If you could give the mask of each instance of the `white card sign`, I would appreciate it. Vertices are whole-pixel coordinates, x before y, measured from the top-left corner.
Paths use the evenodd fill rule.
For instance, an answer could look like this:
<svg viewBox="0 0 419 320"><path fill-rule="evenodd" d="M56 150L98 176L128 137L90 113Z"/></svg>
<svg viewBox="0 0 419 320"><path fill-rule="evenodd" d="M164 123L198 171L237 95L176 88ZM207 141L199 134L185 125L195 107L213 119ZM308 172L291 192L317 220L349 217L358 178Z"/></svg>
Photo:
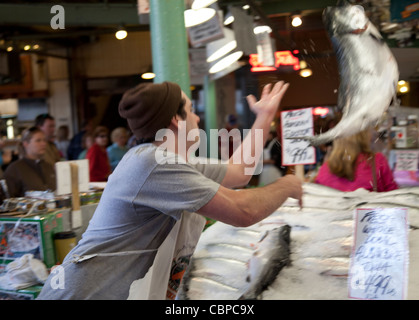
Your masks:
<svg viewBox="0 0 419 320"><path fill-rule="evenodd" d="M223 38L224 36L222 25L220 21L218 13L209 20L205 22L192 27L188 27L187 30L189 36L189 40L193 48L201 47L210 42Z"/></svg>
<svg viewBox="0 0 419 320"><path fill-rule="evenodd" d="M79 192L84 192L89 191L89 163L88 159L82 159L84 160L62 161L56 162L55 164L57 183L57 187L56 194L59 195L68 194L72 192L71 179L71 174L70 163L77 163L78 167Z"/></svg>
<svg viewBox="0 0 419 320"><path fill-rule="evenodd" d="M415 150L396 150L396 164L395 171L417 171L418 169L418 163L419 151Z"/></svg>
<svg viewBox="0 0 419 320"><path fill-rule="evenodd" d="M406 299L407 287L408 263L409 259L407 209L405 208L376 208L374 209L357 209L355 215L354 244L352 250L351 263L348 282L349 297L357 299L386 300L399 300Z"/></svg>
<svg viewBox="0 0 419 320"><path fill-rule="evenodd" d="M296 110L282 111L281 114L282 144L282 165L286 166L306 164L312 164L316 162L315 152L315 148L309 145L309 144L306 140L298 139L287 139L290 138L308 136L312 136L314 131L312 111L312 108L305 108Z"/></svg>

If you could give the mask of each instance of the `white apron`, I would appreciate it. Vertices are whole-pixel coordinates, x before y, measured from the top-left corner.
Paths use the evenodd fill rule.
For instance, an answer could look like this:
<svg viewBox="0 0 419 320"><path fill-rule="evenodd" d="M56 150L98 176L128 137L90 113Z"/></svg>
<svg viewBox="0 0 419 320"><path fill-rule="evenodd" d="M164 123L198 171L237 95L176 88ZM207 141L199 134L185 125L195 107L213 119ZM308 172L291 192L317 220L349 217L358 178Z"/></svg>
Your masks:
<svg viewBox="0 0 419 320"><path fill-rule="evenodd" d="M156 300L175 299L181 281L184 273L189 264L190 259L195 249L206 222L205 218L195 213L191 213L184 211L181 217L177 222L159 248L153 264L144 277L133 282L130 288L128 300Z"/></svg>

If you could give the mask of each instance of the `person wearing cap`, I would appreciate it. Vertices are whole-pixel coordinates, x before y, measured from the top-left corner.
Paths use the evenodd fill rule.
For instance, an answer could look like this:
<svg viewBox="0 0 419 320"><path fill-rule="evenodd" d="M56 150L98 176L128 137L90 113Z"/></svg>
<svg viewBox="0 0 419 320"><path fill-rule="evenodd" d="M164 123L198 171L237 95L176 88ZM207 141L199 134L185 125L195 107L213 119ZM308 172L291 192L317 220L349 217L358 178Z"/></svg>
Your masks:
<svg viewBox="0 0 419 320"><path fill-rule="evenodd" d="M250 155L261 155L274 116L288 85L281 82L264 86L259 102L253 95L247 98L251 110L256 113L256 121L236 152L242 157L240 164L232 161L226 163L196 162L188 155L189 148L196 143L196 139L186 139L191 132L198 128L199 117L193 113L191 101L176 83L165 82L157 84L141 84L125 93L119 103L119 112L137 138L139 145L130 149L110 176L99 203L86 231L77 245L64 259L61 271L52 272L37 299L159 299L174 298L183 274L205 224L204 216L236 226L249 226L269 216L289 197L297 199L302 207L302 183L296 176L288 175L263 188L233 190L232 188L246 185L252 176L253 172L246 172ZM258 130L262 130L263 142L261 146L251 142ZM65 275L65 283L59 282ZM60 279L59 272L64 276Z"/></svg>

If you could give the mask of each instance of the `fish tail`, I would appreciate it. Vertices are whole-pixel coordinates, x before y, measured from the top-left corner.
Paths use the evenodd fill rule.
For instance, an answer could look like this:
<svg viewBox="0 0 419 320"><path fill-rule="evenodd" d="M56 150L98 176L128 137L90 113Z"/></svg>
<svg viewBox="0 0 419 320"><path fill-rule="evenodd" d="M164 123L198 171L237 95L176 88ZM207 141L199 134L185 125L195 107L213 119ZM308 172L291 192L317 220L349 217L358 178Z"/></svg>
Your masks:
<svg viewBox="0 0 419 320"><path fill-rule="evenodd" d="M325 144L330 141L333 140L333 136L332 138L331 135L326 133L314 136L310 136L294 137L287 138L285 139L296 140L304 140L308 142L311 146L315 146L315 147L320 145Z"/></svg>

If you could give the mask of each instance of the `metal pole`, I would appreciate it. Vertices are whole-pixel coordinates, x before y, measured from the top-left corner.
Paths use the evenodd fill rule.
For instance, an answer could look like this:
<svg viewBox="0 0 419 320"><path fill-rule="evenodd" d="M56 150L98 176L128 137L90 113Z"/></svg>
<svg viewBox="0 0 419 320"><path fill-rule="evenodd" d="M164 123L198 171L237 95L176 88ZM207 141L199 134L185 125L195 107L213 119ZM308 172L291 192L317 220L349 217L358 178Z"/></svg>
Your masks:
<svg viewBox="0 0 419 320"><path fill-rule="evenodd" d="M217 124L216 96L215 83L214 81L210 80L208 74L204 79L204 89L205 111L205 125L206 133L208 140L208 153L210 157L214 156L209 153L214 152L218 149L218 137L212 137L210 133L210 129L218 129Z"/></svg>
<svg viewBox="0 0 419 320"><path fill-rule="evenodd" d="M186 31L184 21L184 15L185 7L184 0L150 0L150 24L153 67L153 71L156 75L153 82L158 83L169 81L178 83L187 96L191 97L190 86L190 81L188 61L188 45Z"/></svg>

